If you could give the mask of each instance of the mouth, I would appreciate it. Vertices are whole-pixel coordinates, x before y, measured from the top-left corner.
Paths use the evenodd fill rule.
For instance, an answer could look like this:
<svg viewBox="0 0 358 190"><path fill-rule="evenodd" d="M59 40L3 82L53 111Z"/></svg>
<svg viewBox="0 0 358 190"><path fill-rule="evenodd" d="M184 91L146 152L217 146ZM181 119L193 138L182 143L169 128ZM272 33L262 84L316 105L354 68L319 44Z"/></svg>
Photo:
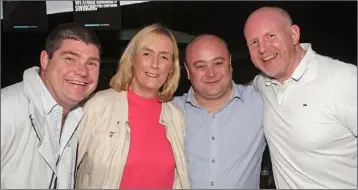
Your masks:
<svg viewBox="0 0 358 190"><path fill-rule="evenodd" d="M86 86L88 83L80 81L74 80L67 80L67 82L75 85Z"/></svg>
<svg viewBox="0 0 358 190"><path fill-rule="evenodd" d="M159 77L159 74L149 73L151 72L145 72L146 75L150 78L155 78Z"/></svg>
<svg viewBox="0 0 358 190"><path fill-rule="evenodd" d="M269 56L263 57L260 59L264 62L270 61L271 60L275 58L278 54L279 53L275 53Z"/></svg>
<svg viewBox="0 0 358 190"><path fill-rule="evenodd" d="M214 81L206 81L205 83L209 85L215 84L219 82L221 80L216 80Z"/></svg>

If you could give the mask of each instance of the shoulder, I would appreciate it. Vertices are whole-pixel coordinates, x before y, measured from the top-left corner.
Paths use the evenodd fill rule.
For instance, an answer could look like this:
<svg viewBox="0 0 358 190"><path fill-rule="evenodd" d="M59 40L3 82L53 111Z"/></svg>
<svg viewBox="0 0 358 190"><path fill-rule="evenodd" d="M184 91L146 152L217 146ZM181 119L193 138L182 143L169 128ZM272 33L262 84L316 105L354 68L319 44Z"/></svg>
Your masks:
<svg viewBox="0 0 358 190"><path fill-rule="evenodd" d="M21 116L25 113L27 113L29 102L25 95L24 90L24 86L23 82L21 82L1 89L1 109L2 121L6 120L10 120L12 118L21 118Z"/></svg>
<svg viewBox="0 0 358 190"><path fill-rule="evenodd" d="M178 105L172 102L167 102L163 104L163 109L164 115L163 119L167 121L169 125L173 127L175 130L179 130L181 132L179 133L184 133L185 129L185 126L183 117L183 113L179 107L178 106Z"/></svg>
<svg viewBox="0 0 358 190"><path fill-rule="evenodd" d="M4 102L11 101L15 100L23 96L24 96L24 84L23 82L19 82L19 83L14 84L1 89L1 99L2 103Z"/></svg>
<svg viewBox="0 0 358 190"><path fill-rule="evenodd" d="M125 100L124 98L127 96L123 95L127 92L118 92L112 89L107 89L105 90L99 91L93 94L84 104L83 109L85 113L89 113L90 112L103 110L114 105L114 103L118 103L121 100Z"/></svg>
<svg viewBox="0 0 358 190"><path fill-rule="evenodd" d="M171 102L172 103L176 105L179 109L183 110L185 104L187 99L188 94L186 93L181 96L175 96Z"/></svg>
<svg viewBox="0 0 358 190"><path fill-rule="evenodd" d="M351 77L357 77L357 66L355 65L350 64L336 60L334 64L334 70L333 70L335 78L333 79L338 80L344 81L348 79L351 80ZM348 81L351 82L357 82L357 80L353 80L355 81Z"/></svg>
<svg viewBox="0 0 358 190"><path fill-rule="evenodd" d="M118 98L120 94L125 93L123 92L118 92L110 88L111 89L108 89L96 92L92 97L92 98L89 100L93 102L102 101L107 99L111 100L116 99Z"/></svg>
<svg viewBox="0 0 358 190"><path fill-rule="evenodd" d="M328 84L332 86L332 94L338 97L338 98L342 98L342 96L347 96L345 95L352 96L357 96L357 66L343 62L337 61L338 62L335 62L334 70L332 67L330 76L326 76L326 78L329 78L331 82Z"/></svg>
<svg viewBox="0 0 358 190"><path fill-rule="evenodd" d="M314 60L312 61L317 65L319 73L332 77L332 75L335 76L337 75L345 77L343 76L346 74L353 73L357 73L357 66L352 64L347 63L330 57L317 54Z"/></svg>
<svg viewBox="0 0 358 190"><path fill-rule="evenodd" d="M251 85L253 85L257 87L266 83L266 81L267 77L262 73L260 73L256 75Z"/></svg>
<svg viewBox="0 0 358 190"><path fill-rule="evenodd" d="M14 135L15 131L20 133L26 125L29 120L29 114L28 112L29 102L24 93L24 86L22 82L9 86L1 89L1 126L2 136L8 136L5 138L10 138L10 136Z"/></svg>
<svg viewBox="0 0 358 190"><path fill-rule="evenodd" d="M166 111L170 113L171 114L176 115L177 113L180 117L182 114L182 112L180 106L176 103L172 101L170 101L165 103L164 103Z"/></svg>
<svg viewBox="0 0 358 190"><path fill-rule="evenodd" d="M243 101L255 101L262 102L262 98L257 86L256 86L252 84L243 85L239 84L235 84L236 90L240 97L242 97Z"/></svg>
<svg viewBox="0 0 358 190"><path fill-rule="evenodd" d="M255 112L259 113L263 112L264 103L263 102L262 96L257 87L253 85L247 84L249 85L241 85L235 84L237 92L245 107L246 107L250 110L254 110Z"/></svg>
<svg viewBox="0 0 358 190"><path fill-rule="evenodd" d="M339 88L343 87L347 85L351 86L351 88L356 88L357 78L357 66L352 64L347 63L330 57L317 54L313 60L312 61L312 72L310 72L315 79L324 82L326 82L328 87L333 87L332 91L336 89L334 88Z"/></svg>

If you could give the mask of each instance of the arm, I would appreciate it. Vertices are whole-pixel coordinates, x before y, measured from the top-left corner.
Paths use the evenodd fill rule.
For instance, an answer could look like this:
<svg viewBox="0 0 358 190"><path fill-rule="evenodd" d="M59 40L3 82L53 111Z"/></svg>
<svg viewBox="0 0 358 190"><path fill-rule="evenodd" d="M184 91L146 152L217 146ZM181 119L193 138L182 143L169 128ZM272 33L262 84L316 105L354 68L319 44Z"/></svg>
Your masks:
<svg viewBox="0 0 358 190"><path fill-rule="evenodd" d="M334 94L333 98L335 112L338 119L342 124L345 127L350 131L351 131L354 136L357 137L357 66L350 65L337 73L334 79L334 88L332 92Z"/></svg>
<svg viewBox="0 0 358 190"><path fill-rule="evenodd" d="M84 114L82 119L77 129L76 134L79 140L78 145L78 147L77 167L79 166L83 158L87 152L87 149L93 136L95 130L96 114L95 116L93 109L92 111L93 106L89 105L85 105L84 110Z"/></svg>
<svg viewBox="0 0 358 190"><path fill-rule="evenodd" d="M14 125L9 122L7 118L3 118L5 117L2 113L1 124L1 160L2 164L4 163L3 161L7 154L9 150L9 149L13 143L13 141L15 137L15 130ZM0 112L4 113L3 111Z"/></svg>
<svg viewBox="0 0 358 190"><path fill-rule="evenodd" d="M2 93L1 100L2 100L1 107L1 166L5 163L4 160L14 142L16 135L16 123L21 119L19 118L15 118L16 116L16 108L15 104L11 101L9 101L5 98L4 98Z"/></svg>
<svg viewBox="0 0 358 190"><path fill-rule="evenodd" d="M176 107L175 106L176 110L174 113L176 116L171 117L178 119L174 122L178 124L178 127L176 127L178 130L179 144L182 150L181 149L182 155L180 161L176 161L182 163L177 165L180 167L177 167L178 174L177 178L180 178L181 185L177 184L174 183L174 188L190 189L189 180L187 165L188 160L187 159L184 148L185 147L184 143L185 139L186 129L183 112L178 108ZM179 180L174 180L177 181Z"/></svg>

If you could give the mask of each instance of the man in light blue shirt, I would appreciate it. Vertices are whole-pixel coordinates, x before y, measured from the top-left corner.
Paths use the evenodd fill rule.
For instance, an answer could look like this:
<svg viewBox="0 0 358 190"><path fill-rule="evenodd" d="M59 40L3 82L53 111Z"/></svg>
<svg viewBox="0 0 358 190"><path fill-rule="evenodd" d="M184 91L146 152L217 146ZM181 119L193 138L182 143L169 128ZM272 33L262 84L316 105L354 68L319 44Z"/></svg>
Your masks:
<svg viewBox="0 0 358 190"><path fill-rule="evenodd" d="M175 97L173 101L183 110L186 127L185 150L188 161L189 175L191 188L210 189L225 189L229 188L238 189L259 189L259 183L262 157L266 144L263 133L262 122L263 124L263 103L260 95L252 85L245 86L235 84L232 79L231 57L226 44L223 40L216 36L207 34L199 36L192 41L186 49L186 60L185 65L189 79L192 85L189 92L179 97Z"/></svg>

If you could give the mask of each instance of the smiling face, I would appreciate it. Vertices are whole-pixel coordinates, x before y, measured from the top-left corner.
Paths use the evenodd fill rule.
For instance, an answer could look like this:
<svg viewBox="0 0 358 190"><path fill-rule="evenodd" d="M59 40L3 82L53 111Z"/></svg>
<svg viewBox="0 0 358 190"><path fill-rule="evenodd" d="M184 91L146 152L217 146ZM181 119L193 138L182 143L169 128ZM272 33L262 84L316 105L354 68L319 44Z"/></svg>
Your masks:
<svg viewBox="0 0 358 190"><path fill-rule="evenodd" d="M46 51L42 51L40 56L41 68L41 78L48 90L59 105L63 107L66 112L93 92L97 86L100 66L100 57L98 48L92 44L86 44L85 42L71 39L66 39L61 42L60 46L53 54L51 59Z"/></svg>
<svg viewBox="0 0 358 190"><path fill-rule="evenodd" d="M144 38L139 47L141 47L134 57L133 74L133 79L130 87L132 91L141 96L150 97L158 95L160 89L166 81L168 77L169 73L173 66L173 61L174 47L173 43L170 38L164 35L153 35L148 36Z"/></svg>
<svg viewBox="0 0 358 190"><path fill-rule="evenodd" d="M282 14L276 9L265 8L252 13L246 22L244 32L251 59L255 66L268 76L280 80L284 80L290 77L294 67L298 62L295 49L298 44L299 47L299 29L297 25L291 25L289 19Z"/></svg>
<svg viewBox="0 0 358 190"><path fill-rule="evenodd" d="M197 97L207 100L214 100L219 99L231 92L232 70L231 65L231 61L230 57L229 52L225 44L221 40L216 37L210 35L198 37L187 49L186 52L186 64L187 74L190 81Z"/></svg>

